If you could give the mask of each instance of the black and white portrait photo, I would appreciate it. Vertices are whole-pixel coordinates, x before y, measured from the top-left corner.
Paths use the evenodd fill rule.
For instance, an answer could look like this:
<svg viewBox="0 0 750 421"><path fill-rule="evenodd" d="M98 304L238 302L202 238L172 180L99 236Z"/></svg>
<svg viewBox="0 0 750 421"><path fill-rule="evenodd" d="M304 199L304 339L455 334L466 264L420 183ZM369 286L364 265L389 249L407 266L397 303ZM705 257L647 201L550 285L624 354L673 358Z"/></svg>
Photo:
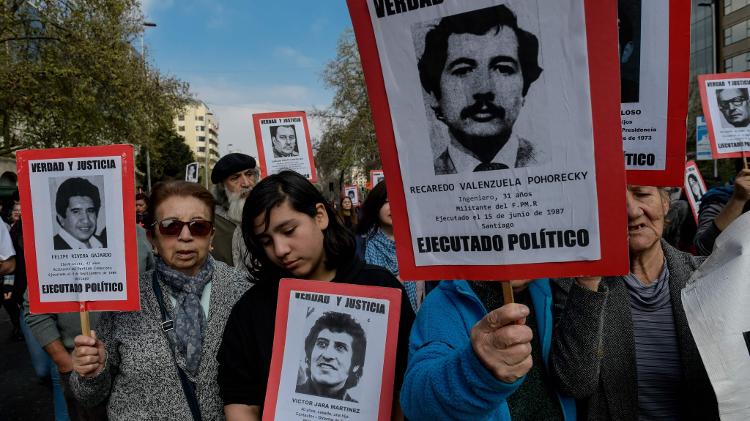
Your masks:
<svg viewBox="0 0 750 421"><path fill-rule="evenodd" d="M698 178L695 174L688 174L687 178L687 182L689 189L689 193L692 197L693 202L696 204L696 208L700 206L701 199L704 193L703 188Z"/></svg>
<svg viewBox="0 0 750 421"><path fill-rule="evenodd" d="M641 34L641 0L618 0L618 18L619 48L621 79L621 103L630 103L639 102L640 72Z"/></svg>
<svg viewBox="0 0 750 421"><path fill-rule="evenodd" d="M299 148L297 140L296 130L293 124L287 125L270 126L270 131L272 143L273 154L275 158L292 157L299 156Z"/></svg>
<svg viewBox="0 0 750 421"><path fill-rule="evenodd" d="M197 162L193 162L186 165L185 181L192 182L198 182L198 171L199 165Z"/></svg>
<svg viewBox="0 0 750 421"><path fill-rule="evenodd" d="M102 191L103 183L103 176L95 175L95 176L60 178L49 178L50 193L53 197L54 209L53 216L54 220L53 225L55 234L52 239L55 250L83 249L94 249L107 248L107 240L106 227L104 223L104 204Z"/></svg>
<svg viewBox="0 0 750 421"><path fill-rule="evenodd" d="M424 36L424 50L418 61L420 82L425 92L426 111L447 128L450 138L444 150L435 151L434 168L436 175L498 170L536 165L539 145L532 140L523 138L514 132L514 125L525 104L527 93L543 71L539 64L539 42L537 36L520 26L513 11L504 4L445 17L437 22ZM415 37L423 26L418 24L415 28Z"/></svg>
<svg viewBox="0 0 750 421"><path fill-rule="evenodd" d="M726 88L726 89L716 89L716 99L719 110L721 114L721 128L747 128L750 124L750 105L748 101L749 97L747 88Z"/></svg>
<svg viewBox="0 0 750 421"><path fill-rule="evenodd" d="M317 319L308 333L304 342L304 362L300 365L301 382L296 385L296 392L304 394L352 402L358 402L349 394L349 390L358 384L363 372L367 345L367 341L365 332L361 325L349 314L330 311L325 313Z"/></svg>

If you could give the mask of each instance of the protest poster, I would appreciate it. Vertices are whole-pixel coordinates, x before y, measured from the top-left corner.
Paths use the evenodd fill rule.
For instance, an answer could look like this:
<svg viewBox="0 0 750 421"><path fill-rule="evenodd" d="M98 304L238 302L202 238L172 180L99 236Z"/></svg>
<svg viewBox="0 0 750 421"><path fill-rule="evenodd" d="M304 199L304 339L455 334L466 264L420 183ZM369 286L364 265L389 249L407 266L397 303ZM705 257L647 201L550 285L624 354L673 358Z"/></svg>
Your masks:
<svg viewBox="0 0 750 421"><path fill-rule="evenodd" d="M616 3L591 0L498 0L411 2L348 0L368 89L393 218L400 272L405 279L512 279L547 276L624 274L628 272L625 203L625 170L623 165L619 95L612 95L612 86L620 86Z"/></svg>
<svg viewBox="0 0 750 421"><path fill-rule="evenodd" d="M688 105L689 59L690 49L690 2L679 0L618 0L618 19L621 81L621 108L622 136L628 183L640 185L681 186L684 171L686 124Z"/></svg>
<svg viewBox="0 0 750 421"><path fill-rule="evenodd" d="M371 170L370 173L370 185L372 189L384 179L384 174L383 170Z"/></svg>
<svg viewBox="0 0 750 421"><path fill-rule="evenodd" d="M290 111L253 114L253 122L257 147L260 161L261 173L266 176L278 173L285 170L295 171L314 183L317 181L311 142L306 115L304 111Z"/></svg>
<svg viewBox="0 0 750 421"><path fill-rule="evenodd" d="M731 73L699 75L698 81L704 115L707 123L713 158L716 159L745 157L750 154L750 93L750 71L741 73Z"/></svg>
<svg viewBox="0 0 750 421"><path fill-rule="evenodd" d="M696 160L712 160L711 149L711 143L708 134L708 130L704 116L696 116Z"/></svg>
<svg viewBox="0 0 750 421"><path fill-rule="evenodd" d="M135 311L140 308L135 223L135 190L133 149L130 144L18 151L17 166L21 204L25 210L23 231L26 262L30 308L32 313L76 312L89 310L102 311Z"/></svg>
<svg viewBox="0 0 750 421"><path fill-rule="evenodd" d="M349 197L351 201L353 206L359 206L360 204L359 191L359 187L355 185L344 185L344 196Z"/></svg>
<svg viewBox="0 0 750 421"><path fill-rule="evenodd" d="M693 274L687 285L681 292L682 300L689 326L717 399L721 419L725 421L731 420L742 421L750 419L750 402L747 398L750 394L750 312L746 310L750 297L750 285L747 278L750 261L750 249L747 245L750 237L750 213L745 213L730 224L717 238L711 255Z"/></svg>
<svg viewBox="0 0 750 421"><path fill-rule="evenodd" d="M199 163L197 162L193 162L186 165L185 176L185 181L192 182L198 182L198 175Z"/></svg>
<svg viewBox="0 0 750 421"><path fill-rule="evenodd" d="M704 180L695 162L693 161L687 161L684 174L684 191L696 222L698 221L698 213L702 197L707 190Z"/></svg>
<svg viewBox="0 0 750 421"><path fill-rule="evenodd" d="M398 327L400 313L401 291L397 289L290 279L282 279L279 290L273 349L263 416L263 420L290 420L294 419L317 420L390 420L393 392Z"/></svg>

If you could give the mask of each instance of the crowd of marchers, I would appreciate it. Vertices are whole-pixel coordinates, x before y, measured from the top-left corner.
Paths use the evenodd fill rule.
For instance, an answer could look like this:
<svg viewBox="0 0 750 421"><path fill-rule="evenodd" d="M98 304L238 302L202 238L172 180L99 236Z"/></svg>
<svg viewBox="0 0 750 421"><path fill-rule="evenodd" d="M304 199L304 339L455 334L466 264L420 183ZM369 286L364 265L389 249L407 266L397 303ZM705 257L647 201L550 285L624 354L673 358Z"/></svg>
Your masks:
<svg viewBox="0 0 750 421"><path fill-rule="evenodd" d="M26 342L38 376L52 376L56 419L93 420L259 420L263 417L274 342L280 279L285 278L395 288L402 292L396 349L392 408L393 420L719 420L718 402L688 324L680 292L712 249L717 236L750 207L750 170L740 170L730 185L709 190L703 197L695 234L683 228L687 202L670 199L670 188L631 185L625 189L630 272L624 276L565 279L528 279L511 281L516 303L505 304L500 282L468 280L403 280L399 273L390 207L385 183L376 184L358 209L347 195L334 204L303 176L287 170L261 179L254 157L233 152L221 158L211 172L212 191L194 182L164 181L136 198L141 311L92 314L92 336L81 335L79 314L31 314L23 294L26 286L21 209L13 207L9 228L0 223L0 274L13 274L14 280L4 296L4 304ZM528 89L542 71L536 62L538 46L533 36L520 29L509 11L501 24L484 18L489 26L453 28L448 20L430 34L420 78L430 96L437 119L449 128L452 143L434 160L435 174L500 170L526 166L540 156L532 143L511 133ZM351 396L361 377L364 354L362 327L351 318L332 315L317 320L305 339L305 368L299 372L296 392L349 402L378 396ZM101 202L98 190L86 180L72 178L70 188L59 188L54 209L59 230L55 248L95 248L107 243L96 224ZM446 51L429 55L432 43Z"/></svg>
<svg viewBox="0 0 750 421"><path fill-rule="evenodd" d="M502 288L499 282L465 280L403 281L399 275L390 209L385 183L375 186L358 209L346 195L337 205L330 202L305 178L289 170L260 180L255 158L234 152L222 158L211 173L212 191L192 182L172 181L156 184L149 195L136 195L141 311L92 313L93 336L81 336L79 314L30 314L26 294L21 208L15 203L6 224L0 224L2 273L6 275L3 302L19 334L24 336L38 377L52 376L56 420L208 419L255 420L262 416L272 355L279 281L284 277L396 288L403 292L395 365L394 419L514 420L519 419L556 420L719 419L716 398L687 323L679 292L712 249L715 238L750 206L750 170L741 170L731 186L712 189L705 195L691 253L680 250L662 238L680 201L670 200L669 189L646 186L627 186L630 273L624 277L512 280L516 303L504 305ZM306 339L306 372L301 375L297 392L352 401L349 391L360 379L363 356L361 327L351 318L323 317ZM55 210L61 239L68 248L96 248L103 239L97 238L98 190L80 178L75 189L59 189ZM162 329L165 319L174 320L172 329Z"/></svg>

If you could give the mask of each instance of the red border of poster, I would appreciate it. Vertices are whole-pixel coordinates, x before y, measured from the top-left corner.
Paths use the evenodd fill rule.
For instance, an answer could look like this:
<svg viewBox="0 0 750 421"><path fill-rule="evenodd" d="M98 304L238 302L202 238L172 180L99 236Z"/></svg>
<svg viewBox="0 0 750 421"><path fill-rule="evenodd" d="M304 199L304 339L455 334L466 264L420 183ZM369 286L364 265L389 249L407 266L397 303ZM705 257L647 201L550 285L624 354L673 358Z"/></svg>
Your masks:
<svg viewBox="0 0 750 421"><path fill-rule="evenodd" d="M264 405L263 420L272 420L275 415L284 353L288 316L290 295L292 290L319 293L388 300L390 304L389 309L386 340L384 354L386 358L383 363L378 421L385 421L390 420L394 389L395 366L399 324L400 309L402 299L400 290L392 288L346 284L285 278L280 281L277 305L272 356Z"/></svg>
<svg viewBox="0 0 750 421"><path fill-rule="evenodd" d="M683 0L670 0L669 32L668 99L667 104L666 153L665 170L626 170L628 184L667 186L681 186L684 178L684 167L686 148L685 140L687 131L688 96L690 49L690 29L691 3Z"/></svg>
<svg viewBox="0 0 750 421"><path fill-rule="evenodd" d="M261 170L261 176L266 177L269 175L265 158L265 153L262 138L260 131L260 119L296 117L301 117L306 137L306 145L308 157L310 165L311 177L309 180L313 183L317 183L317 176L312 148L312 141L310 137L309 128L305 111L290 111L286 112L278 112L260 113L252 115L256 144L258 152Z"/></svg>
<svg viewBox="0 0 750 421"><path fill-rule="evenodd" d="M731 73L710 74L698 75L698 82L700 94L703 113L707 125L713 159L740 158L750 155L750 152L745 152L719 153L715 136L713 122L707 100L707 93L705 83L706 81L715 80L740 79L750 79L750 72L735 72Z"/></svg>
<svg viewBox="0 0 750 421"><path fill-rule="evenodd" d="M32 313L50 313L77 312L86 310L97 311L136 311L140 309L140 296L135 220L135 187L133 149L132 145L111 145L34 150L25 150L17 152L17 165L18 183L22 209L32 209L28 164L29 160L70 158L120 156L122 160L123 223L125 231L125 252L127 300L94 301L80 302L75 301L61 302L40 302L36 247L33 240L24 242L24 250L26 260L29 302ZM35 238L33 212L27 211L24 215L23 234L24 238L31 239Z"/></svg>
<svg viewBox="0 0 750 421"><path fill-rule="evenodd" d="M600 236L601 240L601 259L594 261L561 262L509 265L450 265L416 266L412 244L412 237L406 213L406 203L393 128L374 32L365 0L347 0L362 61L368 93L392 211L400 272L403 279L501 279L505 280L547 276L620 275L629 271L627 243L627 216L625 210L625 192L607 186L625 185L619 94L613 93L612 86L620 87L616 2L605 2L597 0L584 0L586 20L593 124Z"/></svg>

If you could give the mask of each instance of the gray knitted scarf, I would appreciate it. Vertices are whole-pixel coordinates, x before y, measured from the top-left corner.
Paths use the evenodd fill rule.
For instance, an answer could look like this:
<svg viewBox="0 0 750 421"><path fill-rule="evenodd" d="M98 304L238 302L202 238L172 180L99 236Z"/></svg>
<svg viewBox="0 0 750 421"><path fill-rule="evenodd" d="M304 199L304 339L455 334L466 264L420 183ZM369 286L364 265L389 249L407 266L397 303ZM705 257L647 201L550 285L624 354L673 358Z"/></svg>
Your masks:
<svg viewBox="0 0 750 421"><path fill-rule="evenodd" d="M176 302L172 317L175 323L174 347L177 353L184 357L186 365L185 369L194 376L196 375L200 364L203 339L203 335L207 322L201 303L201 297L206 284L211 281L214 269L214 259L209 255L205 263L196 276L188 276L170 267L160 258L156 260L156 269L159 277L169 289Z"/></svg>

